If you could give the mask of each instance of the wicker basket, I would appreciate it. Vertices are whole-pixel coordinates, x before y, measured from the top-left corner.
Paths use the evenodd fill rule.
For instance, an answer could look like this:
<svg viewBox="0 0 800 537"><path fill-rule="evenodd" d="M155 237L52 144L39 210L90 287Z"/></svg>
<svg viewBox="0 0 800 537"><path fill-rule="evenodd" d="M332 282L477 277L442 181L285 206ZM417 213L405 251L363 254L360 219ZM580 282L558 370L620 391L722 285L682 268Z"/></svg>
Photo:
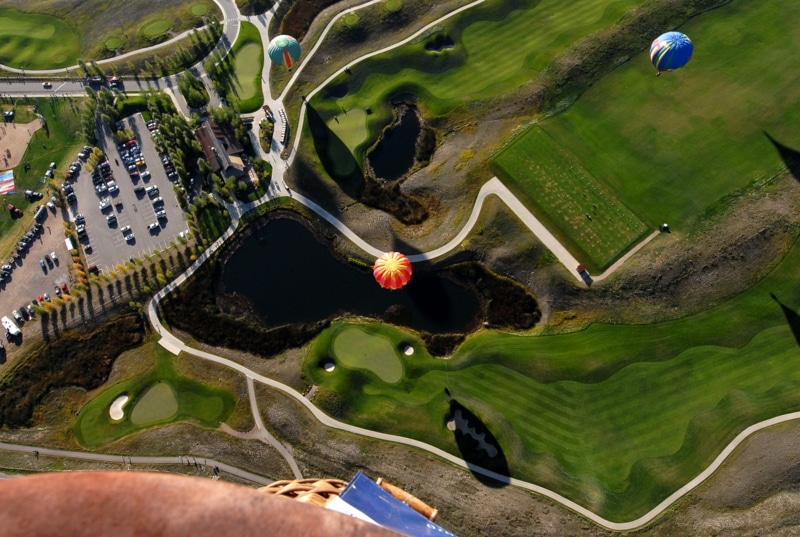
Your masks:
<svg viewBox="0 0 800 537"><path fill-rule="evenodd" d="M281 480L256 490L258 491L324 507L330 499L337 495L347 486L347 482L337 479L324 479L308 478L310 479ZM437 509L432 508L414 496L399 488L390 484L379 478L376 483L401 501L406 504L430 520L435 521L438 513Z"/></svg>
<svg viewBox="0 0 800 537"><path fill-rule="evenodd" d="M329 499L338 495L341 490L347 485L347 482L337 479L311 479L287 480L281 480L256 490L260 492L284 497L305 503L309 503L320 506L325 506Z"/></svg>

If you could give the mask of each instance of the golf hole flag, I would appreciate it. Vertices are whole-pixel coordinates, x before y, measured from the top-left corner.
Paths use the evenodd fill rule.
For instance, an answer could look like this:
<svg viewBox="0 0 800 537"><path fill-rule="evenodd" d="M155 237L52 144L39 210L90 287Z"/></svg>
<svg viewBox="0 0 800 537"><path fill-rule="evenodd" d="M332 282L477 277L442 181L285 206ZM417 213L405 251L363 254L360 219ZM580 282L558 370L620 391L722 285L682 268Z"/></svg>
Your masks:
<svg viewBox="0 0 800 537"><path fill-rule="evenodd" d="M0 195L4 195L13 194L15 191L15 187L13 170L7 170L9 171L0 172Z"/></svg>
<svg viewBox="0 0 800 537"><path fill-rule="evenodd" d="M386 490L359 471L356 475L340 493L327 502L325 508L339 512L403 534L412 537L455 537L455 535L444 529L396 498Z"/></svg>

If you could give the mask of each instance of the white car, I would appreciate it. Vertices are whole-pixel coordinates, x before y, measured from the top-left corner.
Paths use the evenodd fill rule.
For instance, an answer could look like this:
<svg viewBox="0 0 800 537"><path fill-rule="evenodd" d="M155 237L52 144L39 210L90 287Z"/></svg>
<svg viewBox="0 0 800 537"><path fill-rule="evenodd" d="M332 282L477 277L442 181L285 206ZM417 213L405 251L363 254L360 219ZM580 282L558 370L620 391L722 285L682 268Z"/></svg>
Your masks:
<svg viewBox="0 0 800 537"><path fill-rule="evenodd" d="M53 262L58 262L58 258L56 252L54 252L54 251L50 253L50 258L51 258Z"/></svg>
<svg viewBox="0 0 800 537"><path fill-rule="evenodd" d="M140 176L143 180L151 177L151 175L150 171L146 170L142 171Z"/></svg>
<svg viewBox="0 0 800 537"><path fill-rule="evenodd" d="M160 228L160 224L156 222L157 223L152 223L149 225L148 226L148 230L152 231L156 230Z"/></svg>
<svg viewBox="0 0 800 537"><path fill-rule="evenodd" d="M99 210L103 211L109 207L110 207L111 203L110 199L109 198L106 198L102 199L99 205Z"/></svg>
<svg viewBox="0 0 800 537"><path fill-rule="evenodd" d="M131 231L131 227L128 225L129 226L124 226L121 230L122 233L125 234L129 233Z"/></svg>
<svg viewBox="0 0 800 537"><path fill-rule="evenodd" d="M107 188L110 193L114 193L118 191L119 189L115 182L116 181L111 181L107 183Z"/></svg>
<svg viewBox="0 0 800 537"><path fill-rule="evenodd" d="M133 233L132 233L125 235L125 240L128 242L132 242L134 239L135 238Z"/></svg>
<svg viewBox="0 0 800 537"><path fill-rule="evenodd" d="M156 211L155 215L156 213L157 218L162 219L162 218L165 219L167 218L167 215L165 211L163 210L158 210L160 211Z"/></svg>
<svg viewBox="0 0 800 537"><path fill-rule="evenodd" d="M163 203L163 198L161 197L157 197L152 200L152 204L155 206L156 205Z"/></svg>

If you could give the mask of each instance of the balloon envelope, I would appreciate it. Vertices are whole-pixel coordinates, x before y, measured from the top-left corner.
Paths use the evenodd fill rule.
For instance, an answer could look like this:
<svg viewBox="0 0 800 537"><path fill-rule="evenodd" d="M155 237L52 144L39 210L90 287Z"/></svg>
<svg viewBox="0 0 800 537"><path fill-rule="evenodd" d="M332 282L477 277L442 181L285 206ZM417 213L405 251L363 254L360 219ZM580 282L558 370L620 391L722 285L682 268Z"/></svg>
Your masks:
<svg viewBox="0 0 800 537"><path fill-rule="evenodd" d="M398 289L404 286L410 279L412 272L411 263L405 255L395 252L387 252L376 260L373 269L373 274L375 279L383 288L392 289Z"/></svg>
<svg viewBox="0 0 800 537"><path fill-rule="evenodd" d="M291 36L285 35L279 35L271 40L268 46L268 55L272 63L291 69L299 59L301 54L301 49L297 40Z"/></svg>
<svg viewBox="0 0 800 537"><path fill-rule="evenodd" d="M693 53L693 45L690 39L683 33L673 31L663 34L654 40L650 49L650 55L652 64L657 68L659 72L668 71L680 68L687 64L692 57Z"/></svg>

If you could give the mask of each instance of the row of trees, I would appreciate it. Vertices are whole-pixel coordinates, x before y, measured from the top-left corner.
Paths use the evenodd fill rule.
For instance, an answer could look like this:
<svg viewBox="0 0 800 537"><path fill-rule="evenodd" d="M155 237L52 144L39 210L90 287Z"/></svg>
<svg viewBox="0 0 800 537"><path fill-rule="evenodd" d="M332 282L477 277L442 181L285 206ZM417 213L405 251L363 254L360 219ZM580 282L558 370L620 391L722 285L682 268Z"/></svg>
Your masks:
<svg viewBox="0 0 800 537"><path fill-rule="evenodd" d="M207 105L210 99L209 95L201 79L192 71L188 70L178 77L178 87L190 108L198 109Z"/></svg>

